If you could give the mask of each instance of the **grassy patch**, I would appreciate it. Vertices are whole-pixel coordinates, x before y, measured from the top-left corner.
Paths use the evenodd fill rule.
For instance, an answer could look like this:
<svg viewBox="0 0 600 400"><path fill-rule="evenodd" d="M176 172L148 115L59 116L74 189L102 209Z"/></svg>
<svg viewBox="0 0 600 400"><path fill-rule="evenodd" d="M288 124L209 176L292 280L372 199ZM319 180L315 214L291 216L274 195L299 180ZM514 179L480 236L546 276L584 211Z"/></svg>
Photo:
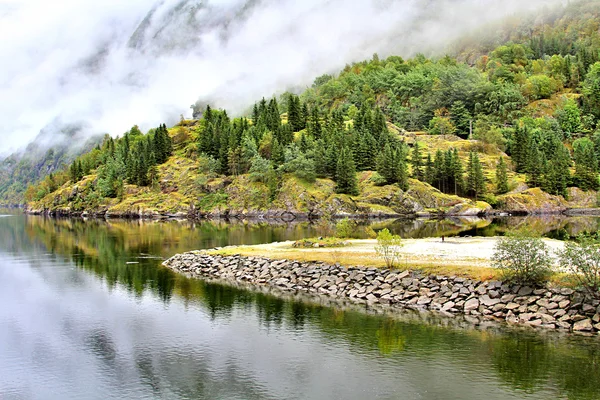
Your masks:
<svg viewBox="0 0 600 400"><path fill-rule="evenodd" d="M292 246L295 248L327 248L344 247L349 245L349 242L345 240L333 237L327 237L323 238L312 238L302 239L295 242Z"/></svg>

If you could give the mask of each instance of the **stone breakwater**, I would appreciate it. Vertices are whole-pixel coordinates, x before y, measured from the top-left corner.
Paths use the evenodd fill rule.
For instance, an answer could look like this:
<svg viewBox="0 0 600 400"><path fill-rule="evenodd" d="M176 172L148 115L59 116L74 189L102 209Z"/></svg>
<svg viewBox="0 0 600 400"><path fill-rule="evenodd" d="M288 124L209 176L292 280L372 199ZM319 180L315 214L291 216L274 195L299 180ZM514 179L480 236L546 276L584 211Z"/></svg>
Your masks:
<svg viewBox="0 0 600 400"><path fill-rule="evenodd" d="M228 281L270 286L282 291L311 293L345 299L360 304L433 311L446 315L463 315L475 317L479 320L505 321L509 324L586 333L600 333L600 300L594 299L581 292L566 288L534 288L526 286L506 285L499 281L484 282L461 277L427 276L414 272L361 267L345 267L318 262L301 262L286 260L273 260L261 257L225 256L211 255L201 251L196 251L176 255L163 263L166 267L193 277L208 277Z"/></svg>

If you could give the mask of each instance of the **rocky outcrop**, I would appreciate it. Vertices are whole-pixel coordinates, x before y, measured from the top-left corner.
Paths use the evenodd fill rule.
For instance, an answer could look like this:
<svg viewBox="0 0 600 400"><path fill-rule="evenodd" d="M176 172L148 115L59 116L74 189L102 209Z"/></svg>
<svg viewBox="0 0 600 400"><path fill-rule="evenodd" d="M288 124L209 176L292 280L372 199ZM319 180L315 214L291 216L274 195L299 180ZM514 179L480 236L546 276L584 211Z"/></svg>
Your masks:
<svg viewBox="0 0 600 400"><path fill-rule="evenodd" d="M511 193L498 197L499 204L499 208L507 212L523 214L559 214L565 212L568 208L568 204L562 196L554 196L547 193L538 188L533 188L517 193Z"/></svg>
<svg viewBox="0 0 600 400"><path fill-rule="evenodd" d="M245 282L253 285L270 286L282 291L311 293L349 300L361 304L434 311L447 315L466 315L478 321L489 320L504 321L509 324L593 334L600 332L600 301L568 288L547 288L537 289L525 286L510 286L498 281L482 282L461 277L425 276L413 272L361 267L346 268L341 266L322 263L307 263L284 260L273 260L260 257L218 256L199 251L176 255L163 263L170 269L196 277L217 278L233 282Z"/></svg>

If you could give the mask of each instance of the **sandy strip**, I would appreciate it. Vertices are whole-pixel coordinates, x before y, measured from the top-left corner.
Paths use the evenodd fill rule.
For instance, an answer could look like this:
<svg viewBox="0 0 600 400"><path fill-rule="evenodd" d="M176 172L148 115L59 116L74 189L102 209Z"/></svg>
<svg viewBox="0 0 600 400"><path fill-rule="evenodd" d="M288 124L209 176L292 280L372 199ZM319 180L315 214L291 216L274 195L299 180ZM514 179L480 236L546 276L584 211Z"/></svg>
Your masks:
<svg viewBox="0 0 600 400"><path fill-rule="evenodd" d="M403 262L414 264L438 264L463 265L487 267L491 266L490 260L494 252L494 247L499 238L495 237L451 237L442 242L440 238L412 239L402 239L403 246L401 250ZM274 254L278 252L285 253L292 251L302 253L323 254L322 260L328 260L332 252L338 251L347 254L354 254L366 257L372 256L377 257L375 250L376 240L350 240L351 246L336 248L292 248L292 241L274 243L251 246L239 246L241 247L250 248L258 254L264 252ZM553 253L564 247L564 242L551 239L543 239Z"/></svg>

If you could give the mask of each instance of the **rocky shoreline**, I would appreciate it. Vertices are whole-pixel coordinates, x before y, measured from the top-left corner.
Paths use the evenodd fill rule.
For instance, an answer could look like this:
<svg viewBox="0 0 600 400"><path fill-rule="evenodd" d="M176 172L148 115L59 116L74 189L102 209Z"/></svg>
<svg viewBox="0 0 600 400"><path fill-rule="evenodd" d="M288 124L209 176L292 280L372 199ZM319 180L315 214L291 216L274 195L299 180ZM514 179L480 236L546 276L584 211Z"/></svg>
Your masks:
<svg viewBox="0 0 600 400"><path fill-rule="evenodd" d="M224 281L271 287L283 292L312 294L350 301L355 304L377 307L431 311L447 316L466 316L474 323L485 321L505 322L512 325L587 334L600 334L600 301L580 292L567 288L534 288L526 286L510 286L498 281L482 282L461 277L427 276L414 272L361 267L345 267L318 262L309 263L286 260L274 260L262 257L225 256L213 255L203 251L196 251L176 255L163 263L166 267L189 276L199 278L214 278Z"/></svg>
<svg viewBox="0 0 600 400"><path fill-rule="evenodd" d="M234 219L293 221L317 220L323 216L317 214L272 210L261 212L233 213L216 213L209 214L192 211L188 212L168 213L146 212L142 211L138 212L113 213L106 211L88 211L44 210L29 209L24 207L24 212L29 215L40 215L52 217L122 219L178 219L201 220ZM332 218L339 219L346 218L357 219L402 219L460 217L482 217L544 215L587 216L600 216L600 208L588 208L586 209L573 209L545 211L537 210L531 212L496 210L496 209L478 213L453 213L445 212L441 213L421 212L409 214L391 213L364 213L350 214L346 213L330 215Z"/></svg>

